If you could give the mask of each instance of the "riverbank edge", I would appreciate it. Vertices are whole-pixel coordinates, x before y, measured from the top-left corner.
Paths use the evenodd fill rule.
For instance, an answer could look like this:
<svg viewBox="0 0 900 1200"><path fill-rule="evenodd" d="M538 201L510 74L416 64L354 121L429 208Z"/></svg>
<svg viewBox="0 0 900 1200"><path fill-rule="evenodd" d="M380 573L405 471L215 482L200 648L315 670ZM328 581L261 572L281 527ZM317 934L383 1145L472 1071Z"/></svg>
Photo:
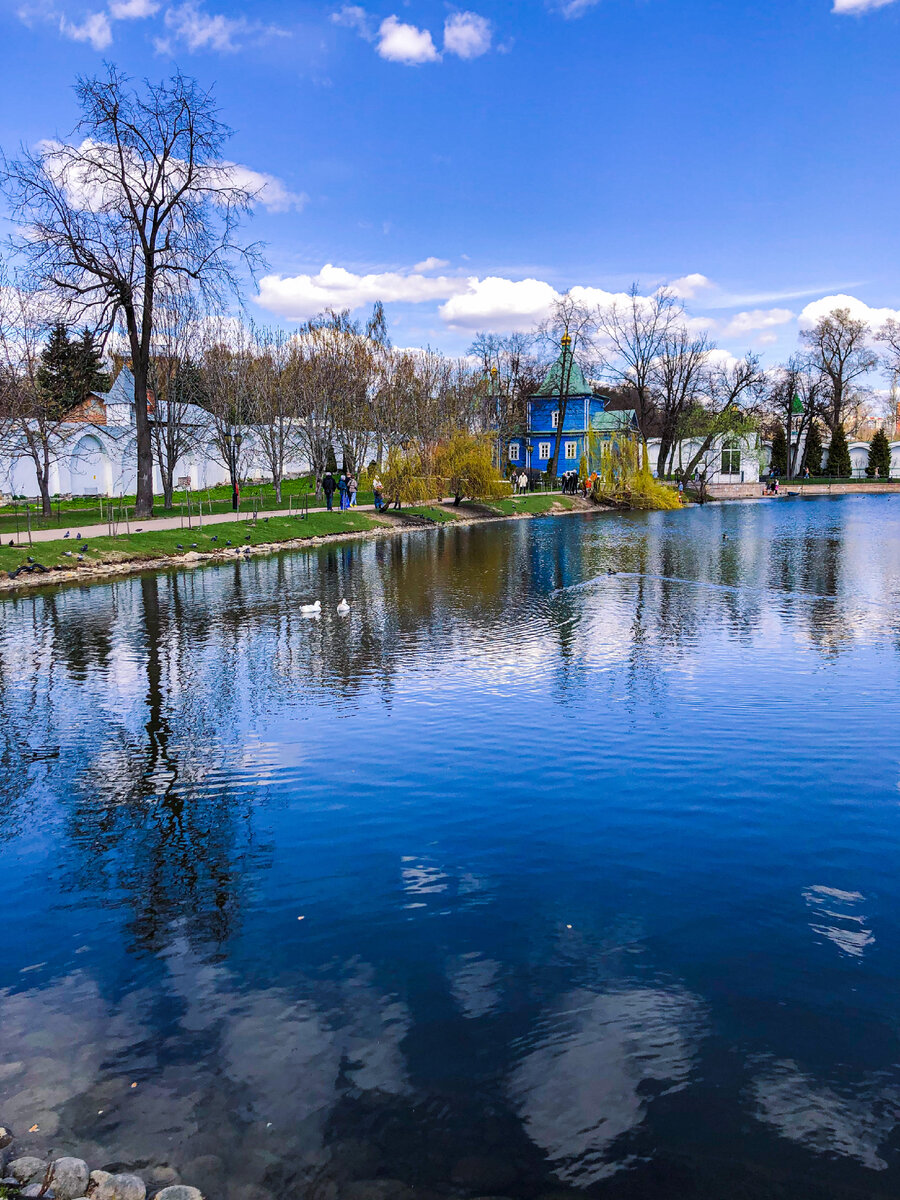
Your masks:
<svg viewBox="0 0 900 1200"><path fill-rule="evenodd" d="M16 579L0 578L0 599L41 589L88 585L121 576L223 564L246 558L268 556L278 553L354 540L369 540L432 529L446 529L513 521L543 519L549 516L566 516L615 511L575 497L569 497L577 502L573 508L554 507L549 513L478 514L454 515L453 520L440 524L429 520L403 516L402 512L381 514L389 519L390 523L361 531L345 531L333 534L308 536L274 543L264 543L244 549L240 555L223 550L207 552L192 552L179 556L165 556L155 559L129 559L74 569L51 568L39 576L30 575Z"/></svg>

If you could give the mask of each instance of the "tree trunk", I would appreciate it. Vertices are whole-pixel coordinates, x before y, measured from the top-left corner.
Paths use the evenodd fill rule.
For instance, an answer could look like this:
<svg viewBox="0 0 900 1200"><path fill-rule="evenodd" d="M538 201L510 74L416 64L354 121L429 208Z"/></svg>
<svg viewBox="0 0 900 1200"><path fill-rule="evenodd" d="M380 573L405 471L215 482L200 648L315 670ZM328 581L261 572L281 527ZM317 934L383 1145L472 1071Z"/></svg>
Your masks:
<svg viewBox="0 0 900 1200"><path fill-rule="evenodd" d="M277 504L280 505L282 501L282 479L280 475L276 474L273 479L273 482Z"/></svg>
<svg viewBox="0 0 900 1200"><path fill-rule="evenodd" d="M43 449L41 469L37 472L42 501L42 516L46 518L52 517L52 507L49 489L50 466L48 446L45 441Z"/></svg>
<svg viewBox="0 0 900 1200"><path fill-rule="evenodd" d="M135 510L135 519L149 519L153 513L153 459L151 433L148 411L147 367L138 361L138 355L133 355L132 368L135 381L134 392L134 406L136 430L137 460L137 480Z"/></svg>
<svg viewBox="0 0 900 1200"><path fill-rule="evenodd" d="M661 479L667 472L667 462L674 449L674 444L673 440L668 433L664 431L660 441L657 462L657 474Z"/></svg>

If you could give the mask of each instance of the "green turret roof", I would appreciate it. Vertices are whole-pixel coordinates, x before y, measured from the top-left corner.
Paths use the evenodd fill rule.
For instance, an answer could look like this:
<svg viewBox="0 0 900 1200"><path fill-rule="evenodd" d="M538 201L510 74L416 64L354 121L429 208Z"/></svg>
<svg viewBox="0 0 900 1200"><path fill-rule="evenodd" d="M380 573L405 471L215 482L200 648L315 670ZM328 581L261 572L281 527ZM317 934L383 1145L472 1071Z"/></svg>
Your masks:
<svg viewBox="0 0 900 1200"><path fill-rule="evenodd" d="M586 380L580 365L573 358L570 346L564 344L557 359L549 370L536 394L539 397L550 397L563 395L566 376L568 376L568 397L592 396L593 390Z"/></svg>

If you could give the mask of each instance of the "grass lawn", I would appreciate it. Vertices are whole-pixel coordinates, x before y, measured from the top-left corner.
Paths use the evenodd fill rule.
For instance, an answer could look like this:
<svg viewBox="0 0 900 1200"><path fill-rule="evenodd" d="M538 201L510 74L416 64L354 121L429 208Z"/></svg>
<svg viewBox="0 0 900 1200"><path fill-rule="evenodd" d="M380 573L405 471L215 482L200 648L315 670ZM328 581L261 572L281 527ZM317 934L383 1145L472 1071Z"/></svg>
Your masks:
<svg viewBox="0 0 900 1200"><path fill-rule="evenodd" d="M452 523L458 519L456 515L434 505L423 504L402 508L397 515L404 516L418 516L432 521L437 524Z"/></svg>
<svg viewBox="0 0 900 1200"><path fill-rule="evenodd" d="M8 572L27 562L29 554L39 563L48 568L56 566L77 567L77 554L84 553L83 565L151 560L167 557L178 558L191 551L204 552L225 549L233 552L237 547L282 542L295 539L350 532L363 532L378 527L382 522L358 511L329 512L314 511L306 518L273 516L256 524L243 520L212 525L206 529L162 530L114 537L102 536L79 541L70 539L38 543L32 548L0 546L0 570Z"/></svg>
<svg viewBox="0 0 900 1200"><path fill-rule="evenodd" d="M53 516L42 518L39 505L28 504L32 530L59 528L63 533L68 528L81 529L107 523L110 504L117 514L124 508L129 518L133 520L134 496L126 496L123 500L92 497L78 498L68 501L52 501ZM306 497L310 508L325 508L324 497L315 498L307 479L284 480L281 505L277 507L274 489L271 484L246 484L241 489L241 513L252 512L255 504L261 512L287 511L292 500L294 508ZM191 509L195 517L201 504L203 516L231 512L231 492L229 487L216 487L192 492L190 496ZM11 504L0 506L0 535L23 534L27 527L26 505L20 501L18 506ZM165 510L160 495L155 498L154 517L177 516L186 511L187 498L184 492L176 491L173 498L174 508ZM373 504L373 493L359 492L357 498L358 505Z"/></svg>
<svg viewBox="0 0 900 1200"><path fill-rule="evenodd" d="M483 502L483 507L498 514L508 516L523 513L538 515L550 512L555 505L570 511L575 506L572 497L549 493L534 493L521 496Z"/></svg>

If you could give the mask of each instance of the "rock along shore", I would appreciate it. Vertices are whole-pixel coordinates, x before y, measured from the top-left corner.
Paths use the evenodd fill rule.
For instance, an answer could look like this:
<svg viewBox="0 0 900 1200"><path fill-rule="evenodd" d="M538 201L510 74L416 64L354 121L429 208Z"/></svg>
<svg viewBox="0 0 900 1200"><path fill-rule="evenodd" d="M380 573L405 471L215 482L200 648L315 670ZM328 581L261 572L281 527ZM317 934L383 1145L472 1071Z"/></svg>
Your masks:
<svg viewBox="0 0 900 1200"><path fill-rule="evenodd" d="M10 1130L0 1126L0 1196L5 1200L16 1200L20 1197L30 1200L149 1200L200 1200L204 1200L203 1193L196 1187L177 1182L177 1173L170 1171L171 1179L151 1179L149 1189L146 1181L136 1174L111 1172L100 1169L91 1170L84 1160L69 1156L48 1160L30 1155L16 1156L14 1136Z"/></svg>

